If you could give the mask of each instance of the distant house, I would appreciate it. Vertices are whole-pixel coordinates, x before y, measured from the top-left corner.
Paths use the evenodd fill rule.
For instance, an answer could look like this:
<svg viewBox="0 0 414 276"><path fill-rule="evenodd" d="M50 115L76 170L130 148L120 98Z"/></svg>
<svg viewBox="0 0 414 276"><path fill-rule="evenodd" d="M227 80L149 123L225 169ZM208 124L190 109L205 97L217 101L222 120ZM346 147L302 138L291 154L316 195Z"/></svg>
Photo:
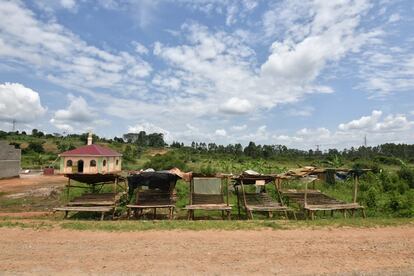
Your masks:
<svg viewBox="0 0 414 276"><path fill-rule="evenodd" d="M96 173L105 174L119 172L121 171L122 156L123 155L113 150L99 145L92 144L92 135L89 133L88 141L88 145L64 152L59 154L60 160L60 173L65 174L73 174L77 173L88 174L98 174Z"/></svg>
<svg viewBox="0 0 414 276"><path fill-rule="evenodd" d="M6 141L0 141L0 179L5 178L18 177L20 172L21 166L21 151L20 149L16 149L13 145L8 145L10 144Z"/></svg>

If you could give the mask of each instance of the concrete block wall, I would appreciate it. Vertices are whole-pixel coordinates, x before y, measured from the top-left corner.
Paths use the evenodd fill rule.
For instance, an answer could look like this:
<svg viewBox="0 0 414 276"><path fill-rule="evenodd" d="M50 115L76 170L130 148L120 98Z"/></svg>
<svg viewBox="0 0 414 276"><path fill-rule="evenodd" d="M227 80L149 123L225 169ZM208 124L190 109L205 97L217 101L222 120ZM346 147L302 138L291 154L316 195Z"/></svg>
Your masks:
<svg viewBox="0 0 414 276"><path fill-rule="evenodd" d="M19 149L15 149L13 145L9 145L7 141L0 141L0 179L2 178L6 178L19 176L20 169L21 165L21 150Z"/></svg>

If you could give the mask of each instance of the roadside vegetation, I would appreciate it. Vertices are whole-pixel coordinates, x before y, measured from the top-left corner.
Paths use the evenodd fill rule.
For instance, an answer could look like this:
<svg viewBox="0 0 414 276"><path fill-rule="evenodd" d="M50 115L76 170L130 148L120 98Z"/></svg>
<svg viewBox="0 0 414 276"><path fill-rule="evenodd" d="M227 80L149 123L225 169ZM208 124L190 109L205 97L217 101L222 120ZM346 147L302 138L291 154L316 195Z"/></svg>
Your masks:
<svg viewBox="0 0 414 276"><path fill-rule="evenodd" d="M239 144L227 145L217 145L213 143L195 142L188 146L176 141L167 146L161 134L148 134L141 132L128 134L110 139L94 136L94 143L109 147L123 154L123 167L126 171L150 168L161 170L176 167L182 170L211 174L218 172L237 174L248 169L263 173L279 173L301 166L311 166L331 168L367 168L373 170L361 176L357 200L365 207L369 218L366 222L392 221L398 218L414 218L414 145L396 144L386 144L373 147L361 147L342 150L331 149L324 151L306 151L288 148L282 145L257 145L252 141L245 147ZM78 147L86 144L87 134L70 134L63 136L59 134L46 134L34 128L31 133L0 131L0 138L8 141L16 147L22 149L22 168L27 169L39 169L49 166L59 169L58 153ZM7 199L0 193L0 209L10 211L44 210L56 205L63 204L66 200L66 191L62 191L61 195L53 200L32 198ZM346 179L332 183L317 182L315 188L339 199L351 202L353 194L353 186L352 179ZM176 187L178 199L177 204L178 211L176 216L185 220L185 212L181 210L188 202L188 184L179 180ZM319 215L317 222L293 222L297 225L311 223L338 223L342 221L346 224L353 223L352 220L343 220L338 213L333 219L328 216ZM191 226L191 222L167 222L154 222L160 227L184 229ZM241 227L238 222L219 222L214 220L204 225L216 225L229 224L223 228ZM85 222L68 222L67 227L80 228L96 224L86 220ZM219 213L205 213L201 212L196 215L202 219L210 219L221 218ZM303 188L301 181L286 181L283 188ZM258 215L257 220L265 222L240 222L248 225L263 225L267 223L266 217ZM231 193L230 201L233 205L233 219L237 219L236 197ZM71 189L70 198L80 195L84 189ZM92 214L88 217L73 216L73 219L96 219ZM108 227L129 227L129 222L125 222L125 226L114 226L108 221ZM143 222L142 227L152 227L150 222ZM274 188L270 187L270 192L275 194ZM117 213L125 211L121 207ZM245 217L242 211L241 218Z"/></svg>

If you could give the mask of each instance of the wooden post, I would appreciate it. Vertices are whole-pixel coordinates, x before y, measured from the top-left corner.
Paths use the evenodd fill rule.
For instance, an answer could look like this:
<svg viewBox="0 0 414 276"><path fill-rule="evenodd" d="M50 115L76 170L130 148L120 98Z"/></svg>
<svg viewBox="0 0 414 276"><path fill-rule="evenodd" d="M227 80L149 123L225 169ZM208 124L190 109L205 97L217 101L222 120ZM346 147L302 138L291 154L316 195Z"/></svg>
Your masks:
<svg viewBox="0 0 414 276"><path fill-rule="evenodd" d="M282 197L282 196L278 187L278 184L276 182L276 178L273 182L275 186L275 188L279 198L279 200L282 206L284 205L284 203ZM278 178L277 180L279 180Z"/></svg>
<svg viewBox="0 0 414 276"><path fill-rule="evenodd" d="M354 184L353 203L356 203L357 201L358 186L359 182L359 177L357 173L355 173L354 180Z"/></svg>
<svg viewBox="0 0 414 276"><path fill-rule="evenodd" d="M114 186L114 193L116 193L118 182L118 176L115 177Z"/></svg>
<svg viewBox="0 0 414 276"><path fill-rule="evenodd" d="M67 201L69 201L70 191L70 178L68 177L67 189L66 193L66 197Z"/></svg>
<svg viewBox="0 0 414 276"><path fill-rule="evenodd" d="M237 199L238 216L238 219L240 219L241 213L240 206L239 193L239 189L237 185L236 184L235 188Z"/></svg>
<svg viewBox="0 0 414 276"><path fill-rule="evenodd" d="M243 185L243 181L241 178L241 186L243 195L243 199L244 207L245 207L247 214L248 212L248 217L252 219L252 215L250 211L247 210L247 202L245 194L244 183Z"/></svg>
<svg viewBox="0 0 414 276"><path fill-rule="evenodd" d="M308 184L309 183L305 182L305 187L304 202L304 206L306 209L307 205L307 196L308 188Z"/></svg>
<svg viewBox="0 0 414 276"><path fill-rule="evenodd" d="M229 205L229 178L227 175L226 179L226 183L227 195L227 199L226 202L228 207Z"/></svg>

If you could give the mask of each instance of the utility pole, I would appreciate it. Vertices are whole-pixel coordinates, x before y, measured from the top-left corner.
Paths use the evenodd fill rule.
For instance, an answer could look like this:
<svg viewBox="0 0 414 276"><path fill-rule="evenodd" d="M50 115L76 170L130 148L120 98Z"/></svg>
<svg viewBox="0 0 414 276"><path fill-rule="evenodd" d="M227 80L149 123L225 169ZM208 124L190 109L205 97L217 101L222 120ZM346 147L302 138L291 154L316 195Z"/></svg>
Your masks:
<svg viewBox="0 0 414 276"><path fill-rule="evenodd" d="M12 132L16 132L15 131L16 120L14 118L12 121Z"/></svg>
<svg viewBox="0 0 414 276"><path fill-rule="evenodd" d="M365 135L364 138L364 146L367 147L367 135Z"/></svg>

